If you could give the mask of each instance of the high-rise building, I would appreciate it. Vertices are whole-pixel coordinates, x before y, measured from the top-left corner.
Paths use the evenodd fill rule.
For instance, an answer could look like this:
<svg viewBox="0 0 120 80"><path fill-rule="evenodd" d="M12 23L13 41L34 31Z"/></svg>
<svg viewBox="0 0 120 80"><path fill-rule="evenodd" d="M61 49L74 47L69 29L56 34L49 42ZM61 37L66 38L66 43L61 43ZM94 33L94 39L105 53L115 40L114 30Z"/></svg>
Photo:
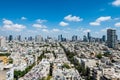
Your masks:
<svg viewBox="0 0 120 80"><path fill-rule="evenodd" d="M73 35L72 37L72 41L77 41L77 35Z"/></svg>
<svg viewBox="0 0 120 80"><path fill-rule="evenodd" d="M88 40L85 34L83 37L83 41L85 42L89 41Z"/></svg>
<svg viewBox="0 0 120 80"><path fill-rule="evenodd" d="M91 42L91 36L89 31L87 34L88 42Z"/></svg>
<svg viewBox="0 0 120 80"><path fill-rule="evenodd" d="M9 39L8 39L10 43L13 39L13 36L11 35L9 35Z"/></svg>
<svg viewBox="0 0 120 80"><path fill-rule="evenodd" d="M106 36L104 34L102 37L102 41L105 42L106 42Z"/></svg>
<svg viewBox="0 0 120 80"><path fill-rule="evenodd" d="M28 41L32 41L33 39L33 37L31 35L29 38L28 36Z"/></svg>
<svg viewBox="0 0 120 80"><path fill-rule="evenodd" d="M58 41L63 41L63 39L62 34L60 35L58 35Z"/></svg>
<svg viewBox="0 0 120 80"><path fill-rule="evenodd" d="M1 35L0 40L0 47L5 47L6 45L6 41L5 37L2 37Z"/></svg>
<svg viewBox="0 0 120 80"><path fill-rule="evenodd" d="M110 48L116 48L117 39L116 38L116 30L112 29L107 29L107 46Z"/></svg>
<svg viewBox="0 0 120 80"><path fill-rule="evenodd" d="M17 39L19 40L17 41L21 41L21 35L18 35Z"/></svg>
<svg viewBox="0 0 120 80"><path fill-rule="evenodd" d="M27 37L25 37L25 41L27 41Z"/></svg>
<svg viewBox="0 0 120 80"><path fill-rule="evenodd" d="M43 41L43 37L41 35L37 35L35 38L35 42L39 43Z"/></svg>

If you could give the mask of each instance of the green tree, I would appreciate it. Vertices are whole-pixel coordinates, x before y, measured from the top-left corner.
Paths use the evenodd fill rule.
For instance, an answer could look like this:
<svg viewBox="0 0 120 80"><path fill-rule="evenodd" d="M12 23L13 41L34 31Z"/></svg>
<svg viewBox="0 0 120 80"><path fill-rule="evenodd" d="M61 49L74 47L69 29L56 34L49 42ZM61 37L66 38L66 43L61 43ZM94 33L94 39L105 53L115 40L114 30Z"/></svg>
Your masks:
<svg viewBox="0 0 120 80"><path fill-rule="evenodd" d="M63 65L63 69L64 68L70 69L70 66L68 64L64 63Z"/></svg>
<svg viewBox="0 0 120 80"><path fill-rule="evenodd" d="M103 58L102 57L102 54L100 52L96 57L99 59Z"/></svg>

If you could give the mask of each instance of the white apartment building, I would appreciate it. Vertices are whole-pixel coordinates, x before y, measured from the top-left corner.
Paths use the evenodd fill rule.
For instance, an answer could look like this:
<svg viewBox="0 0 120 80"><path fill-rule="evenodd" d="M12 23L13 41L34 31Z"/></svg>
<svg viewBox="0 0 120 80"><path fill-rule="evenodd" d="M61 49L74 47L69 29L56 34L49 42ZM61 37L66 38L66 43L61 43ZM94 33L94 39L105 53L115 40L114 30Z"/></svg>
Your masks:
<svg viewBox="0 0 120 80"><path fill-rule="evenodd" d="M6 43L5 37L1 36L0 37L0 47L5 47Z"/></svg>

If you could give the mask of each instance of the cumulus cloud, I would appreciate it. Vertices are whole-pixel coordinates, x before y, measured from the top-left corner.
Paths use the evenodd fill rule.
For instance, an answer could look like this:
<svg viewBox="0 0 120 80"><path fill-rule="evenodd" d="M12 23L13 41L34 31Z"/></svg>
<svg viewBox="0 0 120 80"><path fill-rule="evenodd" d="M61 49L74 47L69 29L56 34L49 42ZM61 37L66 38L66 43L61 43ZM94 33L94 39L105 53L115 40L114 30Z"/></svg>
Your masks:
<svg viewBox="0 0 120 80"><path fill-rule="evenodd" d="M99 26L101 24L98 22L90 22L90 25L95 26Z"/></svg>
<svg viewBox="0 0 120 80"><path fill-rule="evenodd" d="M82 18L75 16L69 15L65 17L64 16L64 20L69 21L78 22L84 20Z"/></svg>
<svg viewBox="0 0 120 80"><path fill-rule="evenodd" d="M43 32L47 32L48 34L49 30L47 29L42 29Z"/></svg>
<svg viewBox="0 0 120 80"><path fill-rule="evenodd" d="M3 19L3 24L8 25L14 24L13 23L11 20Z"/></svg>
<svg viewBox="0 0 120 80"><path fill-rule="evenodd" d="M116 0L112 2L112 5L115 6L119 7L120 5L120 0Z"/></svg>
<svg viewBox="0 0 120 80"><path fill-rule="evenodd" d="M53 28L55 29L52 29L52 32L59 32L61 30L57 29Z"/></svg>
<svg viewBox="0 0 120 80"><path fill-rule="evenodd" d="M110 20L111 18L111 16L105 16L103 17L104 16L100 17L96 20L96 22L100 22Z"/></svg>
<svg viewBox="0 0 120 80"><path fill-rule="evenodd" d="M28 33L38 33L38 31L34 30L27 30Z"/></svg>
<svg viewBox="0 0 120 80"><path fill-rule="evenodd" d="M47 20L45 20L37 19L36 22L39 23L47 22Z"/></svg>
<svg viewBox="0 0 120 80"><path fill-rule="evenodd" d="M115 23L115 27L120 27L120 22L116 22L118 23Z"/></svg>
<svg viewBox="0 0 120 80"><path fill-rule="evenodd" d="M84 33L91 32L91 30L90 29L86 29L82 32Z"/></svg>
<svg viewBox="0 0 120 80"><path fill-rule="evenodd" d="M70 24L62 21L58 24L61 26L68 26Z"/></svg>
<svg viewBox="0 0 120 80"><path fill-rule="evenodd" d="M97 26L101 25L101 22L107 21L111 19L111 16L102 16L98 18L93 22L88 23L92 26Z"/></svg>
<svg viewBox="0 0 120 80"><path fill-rule="evenodd" d="M26 28L26 26L19 24L14 24L11 20L3 19L3 28L2 26L3 30L16 31L21 31Z"/></svg>
<svg viewBox="0 0 120 80"><path fill-rule="evenodd" d="M32 26L36 28L48 28L44 25L40 24L33 24Z"/></svg>
<svg viewBox="0 0 120 80"><path fill-rule="evenodd" d="M21 17L21 20L26 20L28 18L24 17Z"/></svg>

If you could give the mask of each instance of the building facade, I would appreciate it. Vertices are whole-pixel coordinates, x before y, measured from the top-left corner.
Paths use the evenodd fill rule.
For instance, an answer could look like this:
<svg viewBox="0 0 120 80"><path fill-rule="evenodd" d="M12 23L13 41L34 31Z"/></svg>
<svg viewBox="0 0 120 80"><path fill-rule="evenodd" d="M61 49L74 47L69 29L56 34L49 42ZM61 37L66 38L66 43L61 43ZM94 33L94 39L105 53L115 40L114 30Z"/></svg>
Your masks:
<svg viewBox="0 0 120 80"><path fill-rule="evenodd" d="M107 32L107 46L110 48L116 48L117 39L116 38L116 30L112 29L108 29Z"/></svg>

